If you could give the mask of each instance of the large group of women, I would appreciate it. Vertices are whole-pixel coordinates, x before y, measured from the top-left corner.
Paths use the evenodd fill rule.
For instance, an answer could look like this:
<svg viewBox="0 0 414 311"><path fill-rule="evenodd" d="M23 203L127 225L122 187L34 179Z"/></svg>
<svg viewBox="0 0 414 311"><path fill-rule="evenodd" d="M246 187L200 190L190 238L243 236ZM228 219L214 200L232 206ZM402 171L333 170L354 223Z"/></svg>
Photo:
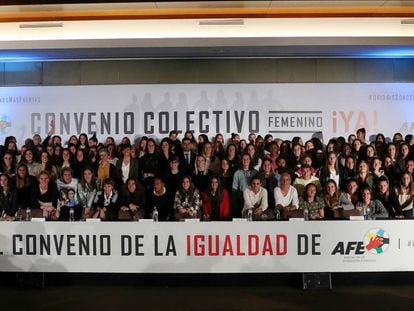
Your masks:
<svg viewBox="0 0 414 311"><path fill-rule="evenodd" d="M71 136L66 142L53 133L53 123L50 134L43 141L38 134L18 145L15 136L7 137L0 151L1 160L0 175L0 211L2 220L16 220L29 209L38 212L48 220L84 220L88 218L98 218L102 220L134 220L155 217L161 221L170 221L197 218L206 221L228 220L241 217L252 217L256 220L271 220L295 210L308 210L310 219L331 219L337 217L337 210L354 210L367 214L371 218L409 218L414 216L413 204L414 136L397 133L390 139L379 133L370 141L366 140L364 128L359 129L355 135L330 139L325 146L317 137L304 141L299 137L294 137L289 141L276 138L269 134L263 136L251 133L246 140L234 133L227 140L219 133L212 139L202 133L195 139L193 132L187 132L181 137L174 131L160 141L144 136L135 144L126 136L117 144L111 136L100 143L95 136L89 137L85 134Z"/></svg>

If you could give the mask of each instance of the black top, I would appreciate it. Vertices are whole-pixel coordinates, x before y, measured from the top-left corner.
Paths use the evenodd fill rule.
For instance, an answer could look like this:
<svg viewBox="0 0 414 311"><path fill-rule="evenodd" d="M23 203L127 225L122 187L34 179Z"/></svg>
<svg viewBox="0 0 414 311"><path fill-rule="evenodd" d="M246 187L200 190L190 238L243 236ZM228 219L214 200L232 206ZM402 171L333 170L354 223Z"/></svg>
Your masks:
<svg viewBox="0 0 414 311"><path fill-rule="evenodd" d="M17 190L15 189L11 189L7 192L5 193L0 187L0 213L1 217L4 214L8 216L14 216L18 208L18 197Z"/></svg>
<svg viewBox="0 0 414 311"><path fill-rule="evenodd" d="M39 209L40 207L40 202L48 203L51 202L54 208L55 207L56 209L59 196L59 194L58 189L56 184L50 181L48 185L48 189L43 195L40 191L40 187L36 185L33 189L31 197L31 208L34 209Z"/></svg>
<svg viewBox="0 0 414 311"><path fill-rule="evenodd" d="M148 195L148 206L147 215L151 215L152 212L154 207L158 207L157 208L159 215L159 221L165 221L174 219L173 214L174 210L173 209L173 198L170 191L169 190L165 190L167 191L162 195L160 196L156 195L152 190Z"/></svg>

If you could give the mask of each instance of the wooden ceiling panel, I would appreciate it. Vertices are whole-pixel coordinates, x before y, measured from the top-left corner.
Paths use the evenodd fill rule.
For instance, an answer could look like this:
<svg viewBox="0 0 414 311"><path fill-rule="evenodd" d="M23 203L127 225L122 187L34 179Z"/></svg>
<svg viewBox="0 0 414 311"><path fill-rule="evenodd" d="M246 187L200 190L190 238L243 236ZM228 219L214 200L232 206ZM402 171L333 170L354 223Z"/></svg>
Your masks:
<svg viewBox="0 0 414 311"><path fill-rule="evenodd" d="M114 20L137 19L197 19L220 18L296 18L305 17L309 18L332 17L414 17L414 1L408 1L311 1L272 1L209 1L187 2L152 2L105 4L66 4L60 5L14 6L0 7L0 22L56 21L87 20Z"/></svg>

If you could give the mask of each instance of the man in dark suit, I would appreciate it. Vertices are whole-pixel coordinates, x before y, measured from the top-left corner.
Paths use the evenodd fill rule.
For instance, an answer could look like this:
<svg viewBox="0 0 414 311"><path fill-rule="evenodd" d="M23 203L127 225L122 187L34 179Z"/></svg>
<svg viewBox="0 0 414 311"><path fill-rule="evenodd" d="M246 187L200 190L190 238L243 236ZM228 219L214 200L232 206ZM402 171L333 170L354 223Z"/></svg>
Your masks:
<svg viewBox="0 0 414 311"><path fill-rule="evenodd" d="M182 141L182 151L179 155L180 161L180 170L187 174L193 171L195 167L196 154L191 150L191 140L185 137Z"/></svg>

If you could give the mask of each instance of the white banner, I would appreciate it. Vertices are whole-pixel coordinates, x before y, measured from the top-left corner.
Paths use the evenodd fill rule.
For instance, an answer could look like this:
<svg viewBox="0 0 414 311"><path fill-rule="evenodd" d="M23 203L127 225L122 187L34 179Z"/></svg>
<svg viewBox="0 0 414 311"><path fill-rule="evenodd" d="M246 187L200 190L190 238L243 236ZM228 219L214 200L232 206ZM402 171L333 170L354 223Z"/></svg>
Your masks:
<svg viewBox="0 0 414 311"><path fill-rule="evenodd" d="M221 133L228 138L232 132L241 133L245 139L250 132L256 132L264 135L271 132L275 137L286 138L297 136L308 138L316 132L322 132L325 139L355 133L358 128L365 127L369 136L380 131L391 137L395 132L410 133L414 132L414 84L403 83L353 84L328 83L310 84L200 84L77 86L9 87L0 88L0 138L10 135L15 135L20 143L37 132L43 136L47 133L51 119L56 120L56 133L66 139L71 135L84 132L90 135L95 132L100 140L109 135L119 139L126 135L133 139L145 135L159 138L168 135L169 131L176 130L181 133L191 129L197 134L204 133L210 136Z"/></svg>
<svg viewBox="0 0 414 311"><path fill-rule="evenodd" d="M414 236L412 220L399 221L308 221L273 222L167 223L138 222L118 223L101 223L17 222L3 223L0 227L0 271L86 272L157 273L235 273L262 272L343 272L366 271L414 271Z"/></svg>

